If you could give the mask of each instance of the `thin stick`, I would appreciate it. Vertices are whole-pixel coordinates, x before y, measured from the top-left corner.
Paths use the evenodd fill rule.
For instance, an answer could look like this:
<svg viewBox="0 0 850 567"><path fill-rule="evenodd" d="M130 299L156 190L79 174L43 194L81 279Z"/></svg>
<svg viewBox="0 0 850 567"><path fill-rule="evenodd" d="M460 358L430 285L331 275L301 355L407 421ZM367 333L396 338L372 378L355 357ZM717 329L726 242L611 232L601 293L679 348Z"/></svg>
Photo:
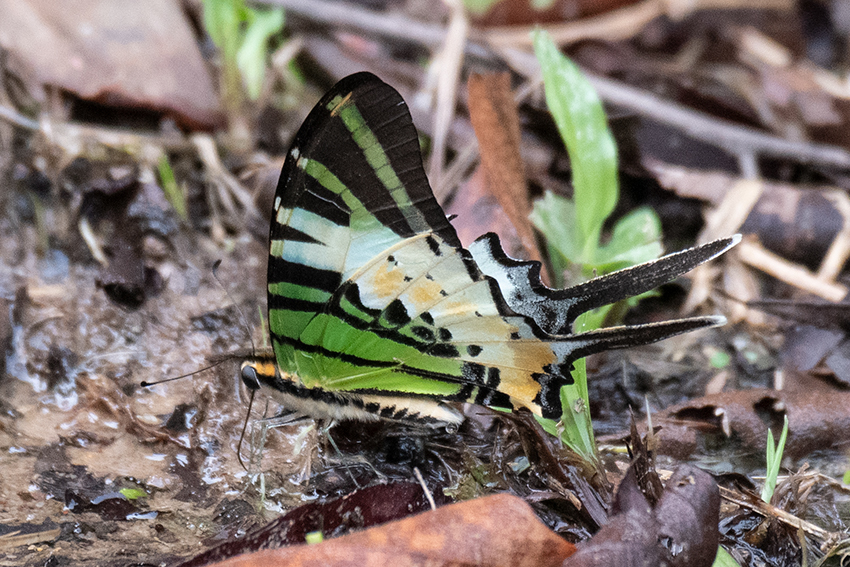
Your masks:
<svg viewBox="0 0 850 567"><path fill-rule="evenodd" d="M466 43L469 27L469 23L460 0L444 0L452 11L444 43L431 65L436 68L437 77L436 92L436 109L434 115L433 145L428 168L428 177L432 183L439 185L443 174L448 134L450 126L455 114L458 84L463 63L464 47Z"/></svg>
<svg viewBox="0 0 850 567"><path fill-rule="evenodd" d="M435 502L431 493L427 486L421 473L418 468L419 467L414 467L413 470L418 482L420 484L432 510L436 510Z"/></svg>
<svg viewBox="0 0 850 567"><path fill-rule="evenodd" d="M829 192L825 195L835 206L842 217L842 228L835 237L823 259L817 273L817 278L823 281L835 281L850 256L850 199L842 189Z"/></svg>
<svg viewBox="0 0 850 567"><path fill-rule="evenodd" d="M805 268L789 261L767 250L759 243L749 238L745 238L738 246L737 253L741 261L765 272L790 285L832 302L839 302L848 294L848 288L842 284L822 281L814 274Z"/></svg>
<svg viewBox="0 0 850 567"><path fill-rule="evenodd" d="M721 486L720 491L721 497L740 506L747 508L768 518L773 517L786 524L795 528L800 529L807 533L824 541L834 542L841 539L841 534L830 532L760 500L748 498L738 492Z"/></svg>
<svg viewBox="0 0 850 567"><path fill-rule="evenodd" d="M255 390L250 390L249 404L237 446L237 459L240 465L246 472L250 473L250 472L244 463L241 456L241 448L245 435L250 417L252 406L253 406Z"/></svg>
<svg viewBox="0 0 850 567"><path fill-rule="evenodd" d="M19 113L15 110L4 105L0 105L0 119L4 120L16 126L33 131L38 131L40 128L38 121L31 119Z"/></svg>
<svg viewBox="0 0 850 567"><path fill-rule="evenodd" d="M606 12L600 15L543 27L557 44L562 45L589 39L603 39L607 42L630 38L639 32L650 21L664 14L668 3L657 0L644 0L644 1ZM507 26L488 29L485 33L488 42L495 46L530 46L532 42L531 35L532 26Z"/></svg>
<svg viewBox="0 0 850 567"><path fill-rule="evenodd" d="M644 90L582 70L603 100L676 128L692 138L723 148L736 155L749 152L758 155L786 158L798 163L809 163L846 168L850 166L850 152L840 147L793 141L768 134L750 127L746 127L693 110ZM531 78L540 74L540 66L533 54L512 48L499 50L513 69L524 76Z"/></svg>

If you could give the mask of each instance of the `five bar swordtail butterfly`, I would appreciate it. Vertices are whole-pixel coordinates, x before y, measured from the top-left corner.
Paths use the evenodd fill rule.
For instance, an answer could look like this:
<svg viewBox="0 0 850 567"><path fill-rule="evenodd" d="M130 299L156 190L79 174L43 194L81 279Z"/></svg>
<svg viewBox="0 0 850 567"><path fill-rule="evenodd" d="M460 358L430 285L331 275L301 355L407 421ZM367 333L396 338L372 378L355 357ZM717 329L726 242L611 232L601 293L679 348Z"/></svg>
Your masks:
<svg viewBox="0 0 850 567"><path fill-rule="evenodd" d="M723 317L698 317L573 334L572 324L580 313L648 291L723 253L738 241L738 236L722 239L563 289L550 289L541 283L539 263L515 260L504 254L497 235L485 234L465 249L432 192L423 168L418 138L408 108L398 92L368 72L342 78L318 103L302 125L285 159L275 196L271 221L268 268L268 318L275 363L254 360L243 363L242 378L249 387L264 387L288 409L314 416L368 420L387 419L442 424L462 421L455 401L526 410L556 420L562 412L559 390L573 381L570 371L576 359L605 350L646 344L692 330L725 323Z"/></svg>

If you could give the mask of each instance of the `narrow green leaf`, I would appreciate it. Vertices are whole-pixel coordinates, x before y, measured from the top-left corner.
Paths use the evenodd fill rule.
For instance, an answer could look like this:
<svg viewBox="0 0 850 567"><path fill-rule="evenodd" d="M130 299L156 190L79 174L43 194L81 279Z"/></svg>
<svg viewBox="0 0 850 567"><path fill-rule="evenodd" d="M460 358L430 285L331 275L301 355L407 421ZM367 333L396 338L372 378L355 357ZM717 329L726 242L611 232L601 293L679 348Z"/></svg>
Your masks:
<svg viewBox="0 0 850 567"><path fill-rule="evenodd" d="M167 155L164 152L158 163L158 171L162 188L167 199L181 219L188 220L188 215L185 195L177 182Z"/></svg>
<svg viewBox="0 0 850 567"><path fill-rule="evenodd" d="M783 455L788 432L788 420L787 415L784 418L783 429L778 444L774 447L774 438L769 428L767 434L766 457L767 469L765 481L761 494L762 501L769 503L771 499L775 489Z"/></svg>
<svg viewBox="0 0 850 567"><path fill-rule="evenodd" d="M555 194L550 191L546 191L543 197L535 201L529 218L537 229L545 236L547 241L563 258L572 263L581 264L581 249L579 248L580 238L576 229L576 215L575 204L571 201Z"/></svg>
<svg viewBox="0 0 850 567"><path fill-rule="evenodd" d="M136 500L143 497L147 496L147 493L143 490L135 488L123 488L119 490L119 493L129 500Z"/></svg>
<svg viewBox="0 0 850 567"><path fill-rule="evenodd" d="M242 36L242 24L245 20L247 11L243 0L203 0L203 20L205 29L221 53L221 72L222 94L226 106L232 111L241 106L242 96L240 74L236 59Z"/></svg>
<svg viewBox="0 0 850 567"><path fill-rule="evenodd" d="M574 197L578 230L581 237L582 263L592 263L595 250L598 244L603 223L613 210L618 200L617 153L615 142L608 128L605 114L599 97L575 64L561 54L546 32L537 29L533 34L535 53L541 65L547 104L568 152L573 172Z"/></svg>
<svg viewBox="0 0 850 567"><path fill-rule="evenodd" d="M204 27L212 40L221 52L225 61L235 61L239 43L240 27L242 19L241 15L244 8L244 0L203 0L203 17Z"/></svg>
<svg viewBox="0 0 850 567"><path fill-rule="evenodd" d="M596 462L597 449L591 421L585 359L581 359L575 362L572 374L574 381L572 385L562 387L560 393L563 413L560 424L556 424L552 419L537 418L545 430L551 434L559 436L562 442L589 462ZM590 314L586 313L578 317L575 324L576 332L583 332L589 329L587 324Z"/></svg>
<svg viewBox="0 0 850 567"><path fill-rule="evenodd" d="M491 7L500 2L502 0L463 0L463 4L467 11L471 14L480 16L485 14L489 11Z"/></svg>
<svg viewBox="0 0 850 567"><path fill-rule="evenodd" d="M629 212L615 223L609 243L600 248L597 254L597 264L601 272L605 273L656 259L661 256L663 249L661 242L662 237L660 220L653 210L647 207L642 207Z"/></svg>
<svg viewBox="0 0 850 567"><path fill-rule="evenodd" d="M714 369L722 369L727 367L731 362L731 355L724 351L720 350L716 350L710 354L709 363Z"/></svg>

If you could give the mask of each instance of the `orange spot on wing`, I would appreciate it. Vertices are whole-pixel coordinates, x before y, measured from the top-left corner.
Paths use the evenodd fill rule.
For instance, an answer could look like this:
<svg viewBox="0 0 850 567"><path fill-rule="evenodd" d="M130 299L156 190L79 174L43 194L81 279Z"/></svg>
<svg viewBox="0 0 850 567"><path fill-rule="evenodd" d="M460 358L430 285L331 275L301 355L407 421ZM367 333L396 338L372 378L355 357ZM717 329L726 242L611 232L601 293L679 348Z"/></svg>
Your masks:
<svg viewBox="0 0 850 567"><path fill-rule="evenodd" d="M532 370L536 372L540 372L544 366L556 362L556 357L550 346L546 342L528 341L523 341L510 344L513 356L513 366L520 368Z"/></svg>
<svg viewBox="0 0 850 567"><path fill-rule="evenodd" d="M414 287L409 290L408 296L415 306L422 307L429 305L438 297L442 286L434 281L432 281L422 278Z"/></svg>
<svg viewBox="0 0 850 567"><path fill-rule="evenodd" d="M384 298L396 297L404 283L404 273L399 269L388 265L386 270L380 268L376 270L372 279L371 284L373 288L373 292L379 297Z"/></svg>
<svg viewBox="0 0 850 567"><path fill-rule="evenodd" d="M520 405L528 408L535 413L539 413L533 400L540 391L540 386L528 373L517 369L507 368L502 368L500 372L501 381L498 389L502 392L508 395Z"/></svg>
<svg viewBox="0 0 850 567"><path fill-rule="evenodd" d="M258 363L256 366L257 371L263 375L268 376L274 376L276 372L276 365L273 363Z"/></svg>

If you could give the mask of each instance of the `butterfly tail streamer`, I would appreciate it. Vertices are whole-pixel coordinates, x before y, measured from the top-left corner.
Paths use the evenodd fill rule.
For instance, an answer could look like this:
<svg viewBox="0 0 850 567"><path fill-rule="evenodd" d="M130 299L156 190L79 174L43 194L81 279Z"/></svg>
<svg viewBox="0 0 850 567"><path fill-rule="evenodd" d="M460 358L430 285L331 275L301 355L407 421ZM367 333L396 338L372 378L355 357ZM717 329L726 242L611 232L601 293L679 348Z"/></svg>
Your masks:
<svg viewBox="0 0 850 567"><path fill-rule="evenodd" d="M741 238L740 234L720 239L648 262L614 272L565 289L555 289L545 286L540 279L540 263L535 261L522 261L511 258L503 251L496 234L488 233L475 241L469 249L483 273L497 280L506 302L517 313L531 317L547 333L559 335L570 333L574 321L581 313L647 292L688 272L697 266L715 258L737 244Z"/></svg>
<svg viewBox="0 0 850 567"><path fill-rule="evenodd" d="M726 324L726 318L722 316L703 316L629 326L618 326L589 331L568 337L564 342L577 343L579 346L571 351L570 362L604 351L650 344L678 335L700 329L722 326Z"/></svg>
<svg viewBox="0 0 850 567"><path fill-rule="evenodd" d="M704 316L630 326L620 326L605 328L559 338L552 345L559 357L558 371L538 378L541 388L538 401L544 417L557 419L561 416L562 410L560 395L561 387L573 383L570 371L574 362L587 356L605 351L649 344L699 329L722 326L726 324L726 318L722 316Z"/></svg>

